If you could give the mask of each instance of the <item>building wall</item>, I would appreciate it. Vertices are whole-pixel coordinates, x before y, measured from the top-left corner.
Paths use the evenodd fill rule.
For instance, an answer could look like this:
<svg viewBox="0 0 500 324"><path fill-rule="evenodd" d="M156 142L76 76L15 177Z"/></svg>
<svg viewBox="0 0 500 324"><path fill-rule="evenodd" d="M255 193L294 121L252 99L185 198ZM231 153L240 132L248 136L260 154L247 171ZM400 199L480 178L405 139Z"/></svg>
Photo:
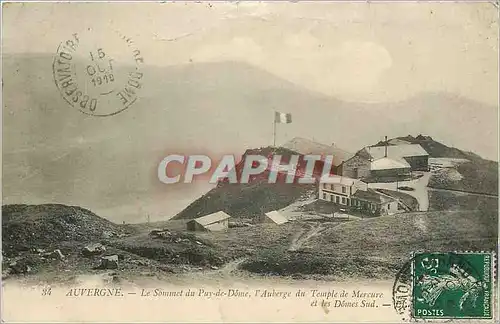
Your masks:
<svg viewBox="0 0 500 324"><path fill-rule="evenodd" d="M345 196L349 196L351 195L351 191L350 186L334 183L323 183L321 184L320 185L320 190L324 190L333 193Z"/></svg>
<svg viewBox="0 0 500 324"><path fill-rule="evenodd" d="M405 157L405 160L410 164L412 172L413 171L429 171L428 156L417 156L413 157Z"/></svg>
<svg viewBox="0 0 500 324"><path fill-rule="evenodd" d="M354 208L365 213L366 213L374 215L380 215L381 211L381 207L380 204L378 204L371 202L363 200L357 198L353 198L352 203L353 208Z"/></svg>
<svg viewBox="0 0 500 324"><path fill-rule="evenodd" d="M260 221L263 223L273 223L274 225L274 221L270 218L268 217L264 214L263 213L260 217Z"/></svg>
<svg viewBox="0 0 500 324"><path fill-rule="evenodd" d="M229 219L225 219L217 222L211 223L205 226L205 229L211 231L223 231L228 229L229 227Z"/></svg>
<svg viewBox="0 0 500 324"><path fill-rule="evenodd" d="M229 219L227 219L209 224L205 227L195 221L189 221L187 224L187 230L192 231L215 231L224 230L229 228Z"/></svg>
<svg viewBox="0 0 500 324"><path fill-rule="evenodd" d="M198 223L197 222L193 220L194 221L189 221L187 224L187 230L192 231L206 231L206 229Z"/></svg>
<svg viewBox="0 0 500 324"><path fill-rule="evenodd" d="M348 206L350 205L350 199L348 196L335 193L331 191L325 190L321 190L320 188L319 195L318 199L341 205Z"/></svg>
<svg viewBox="0 0 500 324"><path fill-rule="evenodd" d="M342 177L344 176L356 179L360 179L365 178L370 176L370 161L366 159L356 155L343 163L340 169Z"/></svg>
<svg viewBox="0 0 500 324"><path fill-rule="evenodd" d="M399 212L398 211L398 201L393 201L381 204L373 202L362 200L358 198L351 198L334 193L327 190L320 190L319 199L337 204L341 206L348 206L360 211L362 211L367 214L376 215L385 215Z"/></svg>
<svg viewBox="0 0 500 324"><path fill-rule="evenodd" d="M392 213L396 213L398 210L398 205L399 205L397 201L393 201L386 203L382 204L380 212L380 214L385 215Z"/></svg>

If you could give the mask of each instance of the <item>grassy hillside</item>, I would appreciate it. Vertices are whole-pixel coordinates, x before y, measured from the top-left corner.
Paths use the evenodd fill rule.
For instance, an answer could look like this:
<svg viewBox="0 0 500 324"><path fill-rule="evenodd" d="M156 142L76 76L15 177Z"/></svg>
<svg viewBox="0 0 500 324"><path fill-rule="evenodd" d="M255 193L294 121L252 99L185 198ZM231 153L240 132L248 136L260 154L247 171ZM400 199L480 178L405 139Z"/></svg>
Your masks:
<svg viewBox="0 0 500 324"><path fill-rule="evenodd" d="M254 218L266 212L283 208L292 203L310 190L314 188L314 185L285 184L281 183L271 184L267 183L267 180L260 180L247 184L228 184L215 188L191 204L185 209L174 217L174 219L190 219L200 217L221 210L236 218Z"/></svg>
<svg viewBox="0 0 500 324"><path fill-rule="evenodd" d="M2 242L3 246L2 275L33 274L45 280L66 280L79 273L99 273L98 267L103 256L110 255L118 256L119 269L128 274L152 271L156 273L179 271L193 267L208 268L226 263L226 251L216 247L210 242L193 234L182 232L178 230L165 230L162 236L149 235L152 228L148 226L120 225L112 223L81 207L55 204L44 205L6 205L2 207ZM104 249L90 255L82 252L85 248L99 243ZM60 254L53 253L58 250Z"/></svg>
<svg viewBox="0 0 500 324"><path fill-rule="evenodd" d="M498 197L494 197L475 195L458 192L437 191L429 190L429 202L430 210L451 210L455 211L460 210L464 211L469 210L486 209L496 211L498 211Z"/></svg>
<svg viewBox="0 0 500 324"><path fill-rule="evenodd" d="M493 211L479 210L474 212L451 211L429 212L421 212L381 217L346 223L323 233L320 237L313 239L309 245L309 250L322 249L324 254L330 254L336 256L346 255L367 257L374 256L391 261L396 261L407 258L411 251L422 250L495 250L498 233L497 223L498 215Z"/></svg>
<svg viewBox="0 0 500 324"><path fill-rule="evenodd" d="M490 161L479 158L474 158L471 162L463 163L456 166L456 169L463 178L459 180L450 179L446 177L441 177L434 175L431 178L429 182L429 187L435 188L448 189L478 193L483 193L487 194L498 195L498 162Z"/></svg>
<svg viewBox="0 0 500 324"><path fill-rule="evenodd" d="M192 219L222 210L233 217L240 218L254 218L266 212L286 207L315 187L315 185L301 184L296 183L290 184L284 183L283 178L279 177L277 183L268 183L269 172L266 171L253 178L246 184L241 184L219 183L217 187L213 189L192 203L185 209L174 217L174 219ZM282 155L283 159L298 153L287 149L281 148L264 147L264 148L247 150L240 161L236 166L236 173L239 180L245 159L247 155L257 155L268 156L272 154L277 155Z"/></svg>
<svg viewBox="0 0 500 324"><path fill-rule="evenodd" d="M244 268L254 272L287 275L295 273L304 274L325 274L337 277L350 277L354 276L392 278L394 274L410 257L411 252L420 250L443 251L472 250L495 250L498 233L497 224L498 216L495 211L480 210L472 212L421 212L381 217L349 222L327 229L319 235L311 238L300 252L290 252L284 249L263 250L243 264Z"/></svg>

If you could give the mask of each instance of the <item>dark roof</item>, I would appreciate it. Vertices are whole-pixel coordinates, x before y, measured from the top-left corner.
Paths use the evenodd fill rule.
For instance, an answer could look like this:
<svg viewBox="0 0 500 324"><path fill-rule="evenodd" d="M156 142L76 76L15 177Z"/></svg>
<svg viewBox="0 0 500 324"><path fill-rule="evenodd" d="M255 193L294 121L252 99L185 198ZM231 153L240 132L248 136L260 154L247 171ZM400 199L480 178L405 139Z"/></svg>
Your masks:
<svg viewBox="0 0 500 324"><path fill-rule="evenodd" d="M357 190L353 196L353 198L360 200L367 201L374 203L380 204L391 201L395 200L394 198L381 194L373 189L369 189L365 191L363 190Z"/></svg>

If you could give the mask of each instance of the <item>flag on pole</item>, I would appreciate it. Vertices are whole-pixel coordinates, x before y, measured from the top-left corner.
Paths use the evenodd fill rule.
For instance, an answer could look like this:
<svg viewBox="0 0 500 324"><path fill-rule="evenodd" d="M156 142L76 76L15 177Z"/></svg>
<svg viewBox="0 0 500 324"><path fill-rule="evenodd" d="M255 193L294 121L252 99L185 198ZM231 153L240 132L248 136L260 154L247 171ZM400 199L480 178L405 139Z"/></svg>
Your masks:
<svg viewBox="0 0 500 324"><path fill-rule="evenodd" d="M285 113L277 112L276 110L275 115L275 123L285 123L287 124L292 122L292 118L291 113Z"/></svg>

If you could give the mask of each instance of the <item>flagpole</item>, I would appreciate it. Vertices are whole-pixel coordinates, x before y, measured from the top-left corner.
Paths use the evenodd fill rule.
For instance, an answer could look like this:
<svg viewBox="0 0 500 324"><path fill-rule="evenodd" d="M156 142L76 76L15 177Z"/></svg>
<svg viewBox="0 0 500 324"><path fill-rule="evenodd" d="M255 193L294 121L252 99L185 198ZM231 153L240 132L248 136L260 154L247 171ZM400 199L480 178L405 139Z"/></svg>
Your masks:
<svg viewBox="0 0 500 324"><path fill-rule="evenodd" d="M273 147L276 147L276 124L277 124L275 119L274 117L273 126L274 126L273 129Z"/></svg>

